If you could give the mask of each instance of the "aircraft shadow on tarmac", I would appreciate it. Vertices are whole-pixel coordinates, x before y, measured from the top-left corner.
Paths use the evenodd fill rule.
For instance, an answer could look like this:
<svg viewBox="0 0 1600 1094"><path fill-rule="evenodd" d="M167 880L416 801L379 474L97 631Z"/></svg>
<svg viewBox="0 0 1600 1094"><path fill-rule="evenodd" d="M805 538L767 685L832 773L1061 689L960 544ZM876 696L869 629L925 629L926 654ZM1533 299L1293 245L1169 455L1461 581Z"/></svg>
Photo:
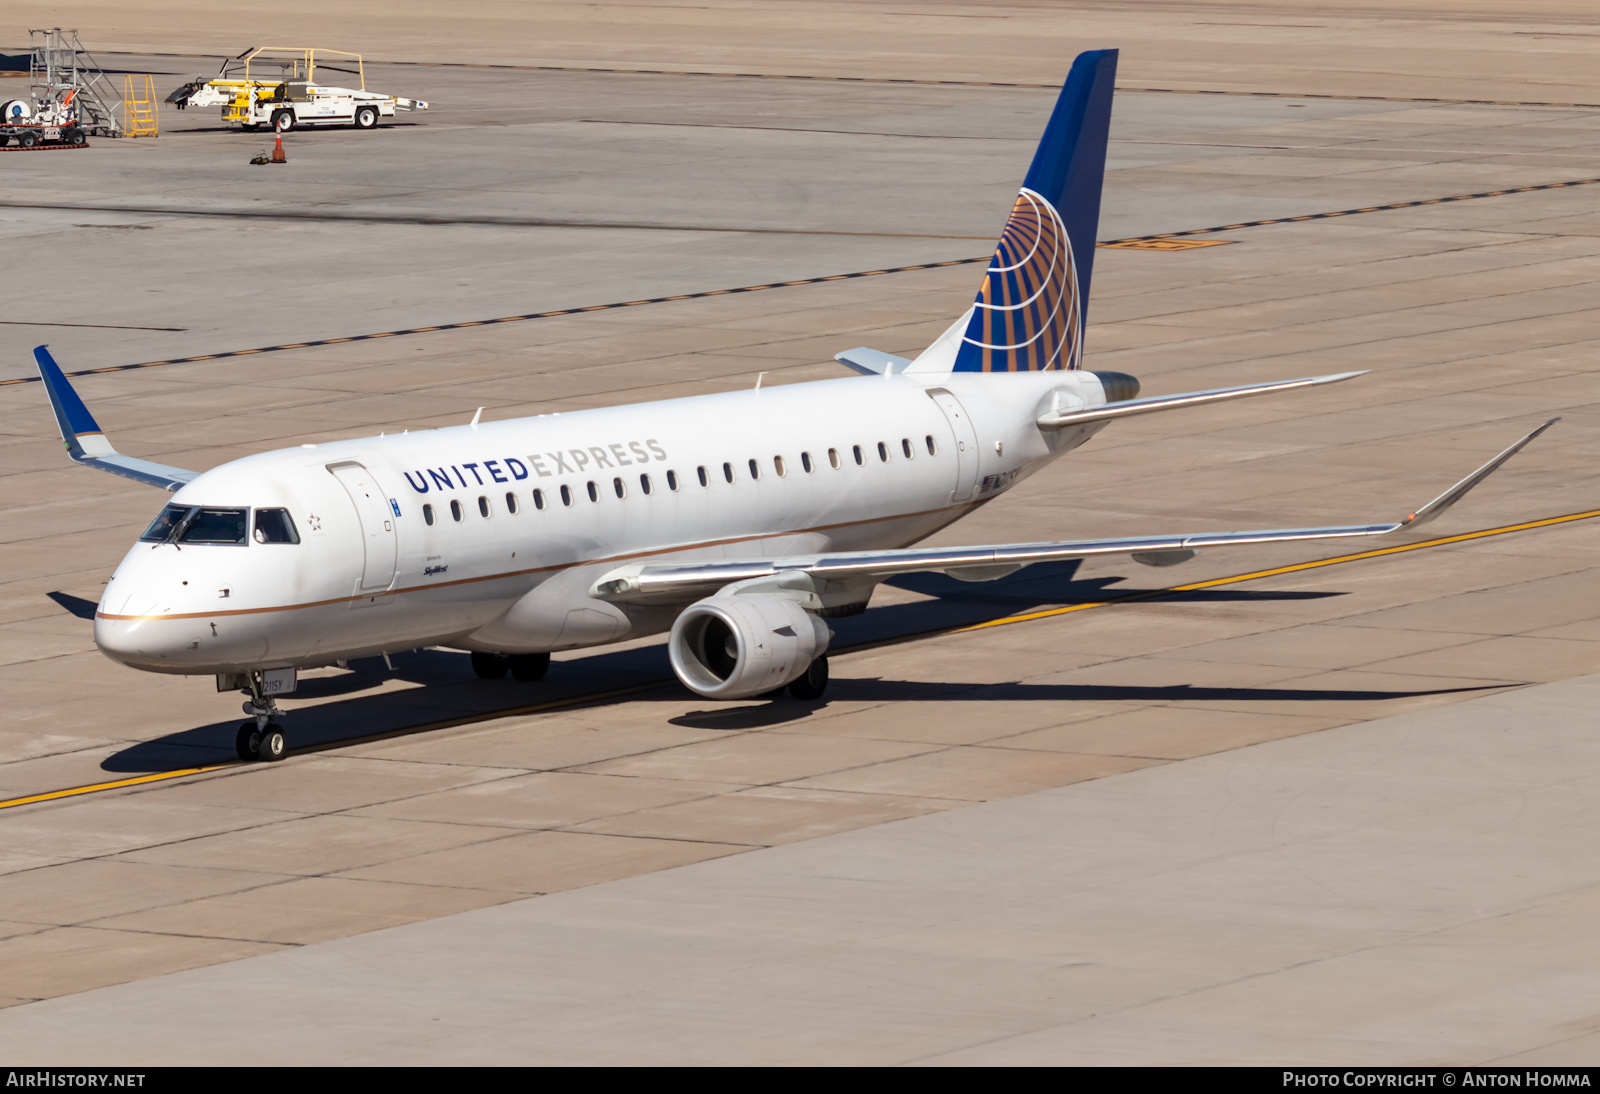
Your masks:
<svg viewBox="0 0 1600 1094"><path fill-rule="evenodd" d="M539 683L476 679L465 653L436 649L393 653L391 670L380 657L352 661L344 673L304 678L285 708L292 751L321 750L386 736L402 736L443 722L466 721L592 699L596 703L634 701L641 691L684 692L671 673L662 642L641 648L602 651L552 664L550 675ZM1293 600L1345 595L1339 592L1218 589L1176 593L1130 588L1107 589L1124 580L1114 575L1075 581L1078 562L1039 565L1002 580L978 584L925 574L893 579L892 584L928 599L876 608L860 616L828 620L835 631L834 650L907 640L1034 610L1127 598L1217 602ZM1471 688L1413 691L1202 687L1181 683L1163 686L945 682L847 677L836 672L827 699L859 701L931 701L950 698L986 701L1062 701L1115 700L1162 702L1186 700L1269 701L1373 701L1478 690ZM130 746L102 761L102 769L113 772L159 772L232 760L236 717L169 733ZM690 712L669 720L674 724L707 729L753 729L805 719L827 703L780 700ZM48 596L75 617L92 619L94 604L62 592ZM237 699L218 695L223 710Z"/></svg>
<svg viewBox="0 0 1600 1094"><path fill-rule="evenodd" d="M90 621L94 619L97 606L96 602L57 591L46 593L47 597L70 614L80 619Z"/></svg>

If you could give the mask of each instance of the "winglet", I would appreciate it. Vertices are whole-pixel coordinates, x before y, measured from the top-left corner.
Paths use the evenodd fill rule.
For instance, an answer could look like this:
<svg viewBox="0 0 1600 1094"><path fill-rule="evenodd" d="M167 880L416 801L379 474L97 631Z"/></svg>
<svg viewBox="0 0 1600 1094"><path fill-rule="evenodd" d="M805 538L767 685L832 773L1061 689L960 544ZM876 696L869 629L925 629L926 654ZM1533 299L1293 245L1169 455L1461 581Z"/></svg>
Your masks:
<svg viewBox="0 0 1600 1094"><path fill-rule="evenodd" d="M1405 518L1401 523L1400 528L1413 528L1429 522L1440 515L1496 470L1514 455L1558 421L1559 417L1549 420L1506 449L1441 495Z"/></svg>
<svg viewBox="0 0 1600 1094"><path fill-rule="evenodd" d="M87 454L100 454L87 452L83 438L104 438L103 432L48 351L46 345L35 347L34 354L40 375L50 399L63 441L73 459L78 460ZM95 449L101 447L90 440L89 445Z"/></svg>
<svg viewBox="0 0 1600 1094"><path fill-rule="evenodd" d="M112 445L45 347L41 345L34 350L37 366L51 403L64 444L71 458L76 462L173 492L197 478L199 473L121 455Z"/></svg>

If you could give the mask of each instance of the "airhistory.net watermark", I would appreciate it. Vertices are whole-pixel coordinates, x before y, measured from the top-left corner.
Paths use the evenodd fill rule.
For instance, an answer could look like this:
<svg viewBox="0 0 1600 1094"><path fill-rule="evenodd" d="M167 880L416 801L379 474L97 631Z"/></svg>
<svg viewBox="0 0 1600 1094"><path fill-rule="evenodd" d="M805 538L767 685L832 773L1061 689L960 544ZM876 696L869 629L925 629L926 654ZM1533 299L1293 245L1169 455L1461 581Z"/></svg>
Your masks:
<svg viewBox="0 0 1600 1094"><path fill-rule="evenodd" d="M144 1086L145 1073L88 1071L73 1069L7 1069L5 1088L138 1088Z"/></svg>

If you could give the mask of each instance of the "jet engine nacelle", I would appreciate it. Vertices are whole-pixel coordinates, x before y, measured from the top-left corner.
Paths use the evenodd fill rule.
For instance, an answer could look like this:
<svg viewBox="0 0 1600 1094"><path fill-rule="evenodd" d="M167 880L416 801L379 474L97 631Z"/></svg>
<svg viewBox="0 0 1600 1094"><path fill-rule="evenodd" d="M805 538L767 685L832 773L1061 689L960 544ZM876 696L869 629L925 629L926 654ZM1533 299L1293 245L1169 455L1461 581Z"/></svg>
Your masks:
<svg viewBox="0 0 1600 1094"><path fill-rule="evenodd" d="M799 678L816 658L825 653L830 635L825 623L792 598L776 594L753 593L738 595L720 594L692 604L679 615L672 628L668 645L670 661L677 676L687 688L707 698L730 699L747 698L780 688Z"/></svg>

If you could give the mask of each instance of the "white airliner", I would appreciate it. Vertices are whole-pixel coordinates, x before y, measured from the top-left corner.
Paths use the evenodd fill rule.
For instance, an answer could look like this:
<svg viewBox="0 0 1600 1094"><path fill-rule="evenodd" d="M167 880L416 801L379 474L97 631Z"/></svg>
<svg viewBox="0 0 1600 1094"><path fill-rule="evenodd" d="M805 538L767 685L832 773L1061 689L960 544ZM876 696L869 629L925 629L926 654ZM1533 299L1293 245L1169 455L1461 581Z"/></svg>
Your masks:
<svg viewBox="0 0 1600 1094"><path fill-rule="evenodd" d="M95 614L95 643L111 658L142 671L215 675L220 688L249 694L236 743L241 758L280 759L286 752L275 696L294 690L295 669L433 645L469 650L478 675L540 679L553 652L669 631L670 664L685 686L704 697L738 699L781 691L818 699L827 684L828 617L862 612L877 584L895 575L932 570L971 582L995 579L1037 562L1122 554L1155 566L1185 561L1201 548L1388 534L1432 520L1550 424L1545 424L1405 520L1345 526L926 549L911 546L1002 494L1120 417L1344 380L1349 373L1142 399L1133 377L1080 368L1117 53L1102 50L1077 57L972 307L914 361L862 348L837 357L863 376L318 444L253 455L200 474L123 456L114 449L43 346L34 352L72 459L175 493L111 577Z"/></svg>

